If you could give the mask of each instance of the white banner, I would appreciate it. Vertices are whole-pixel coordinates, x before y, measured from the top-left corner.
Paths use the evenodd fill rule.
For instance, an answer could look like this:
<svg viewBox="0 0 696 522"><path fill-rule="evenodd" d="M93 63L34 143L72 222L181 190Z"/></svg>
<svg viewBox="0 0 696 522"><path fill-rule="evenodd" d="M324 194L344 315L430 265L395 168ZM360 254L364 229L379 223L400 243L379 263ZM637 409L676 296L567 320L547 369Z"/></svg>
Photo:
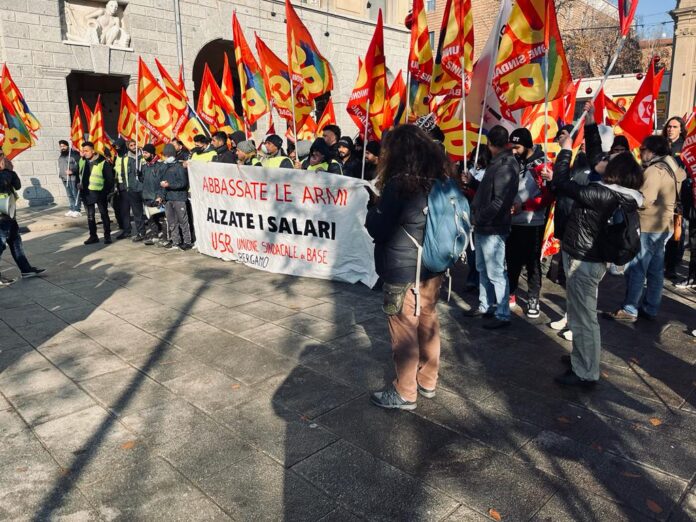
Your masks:
<svg viewBox="0 0 696 522"><path fill-rule="evenodd" d="M367 183L361 180L322 172L242 166L217 163L189 162L189 179L197 248L201 253L219 258L241 262L251 267L270 272L335 280L352 283L360 281L370 287L376 283L377 277L374 266L373 243L364 226L368 198Z"/></svg>

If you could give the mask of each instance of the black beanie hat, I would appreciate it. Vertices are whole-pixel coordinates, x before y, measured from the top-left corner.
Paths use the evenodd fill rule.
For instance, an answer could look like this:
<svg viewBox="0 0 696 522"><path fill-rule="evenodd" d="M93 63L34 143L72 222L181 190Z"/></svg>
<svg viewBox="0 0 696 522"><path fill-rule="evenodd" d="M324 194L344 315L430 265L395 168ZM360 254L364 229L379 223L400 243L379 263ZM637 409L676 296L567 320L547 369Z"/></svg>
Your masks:
<svg viewBox="0 0 696 522"><path fill-rule="evenodd" d="M147 152L153 155L157 154L156 153L156 150L154 145L150 143L147 144L142 147L143 152Z"/></svg>
<svg viewBox="0 0 696 522"><path fill-rule="evenodd" d="M518 128L511 133L509 138L509 142L514 145L521 145L529 149L533 148L534 146L531 134L529 130L525 128Z"/></svg>

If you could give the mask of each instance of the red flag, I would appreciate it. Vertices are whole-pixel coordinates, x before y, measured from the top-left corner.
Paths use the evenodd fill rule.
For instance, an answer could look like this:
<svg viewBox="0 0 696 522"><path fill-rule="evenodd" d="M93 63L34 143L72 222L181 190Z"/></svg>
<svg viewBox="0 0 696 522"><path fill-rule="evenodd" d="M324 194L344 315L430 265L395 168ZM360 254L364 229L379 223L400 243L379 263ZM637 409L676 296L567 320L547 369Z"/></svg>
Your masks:
<svg viewBox="0 0 696 522"><path fill-rule="evenodd" d="M263 74L247 42L235 12L233 14L232 23L236 63L239 77L244 118L248 125L252 125L270 110Z"/></svg>
<svg viewBox="0 0 696 522"><path fill-rule="evenodd" d="M684 142L680 158L683 163L684 163L687 174L691 179L692 183L692 196L696 202L696 126L693 126L687 135Z"/></svg>
<svg viewBox="0 0 696 522"><path fill-rule="evenodd" d="M615 126L622 119L625 114L625 109L621 107L609 97L605 95L605 99L604 103L605 107L605 124L611 126Z"/></svg>
<svg viewBox="0 0 696 522"><path fill-rule="evenodd" d="M406 85L404 81L402 72L400 70L389 89L387 100L385 105L382 126L383 132L395 125L399 125L404 115L406 99Z"/></svg>
<svg viewBox="0 0 696 522"><path fill-rule="evenodd" d="M629 33L638 4L638 0L618 0L618 10L619 14L621 35L625 36Z"/></svg>
<svg viewBox="0 0 696 522"><path fill-rule="evenodd" d="M269 112L269 120L268 129L265 135L269 135L276 134L275 126L273 118L272 112ZM259 144L259 148L261 145L263 144Z"/></svg>
<svg viewBox="0 0 696 522"><path fill-rule="evenodd" d="M631 148L635 148L642 143L643 139L652 133L654 129L655 104L664 72L664 68L657 72L655 70L655 62L651 61L648 68L648 71L634 99L623 118L619 123L619 126L623 131L629 141Z"/></svg>
<svg viewBox="0 0 696 522"><path fill-rule="evenodd" d="M414 0L413 4L410 49L408 68L410 75L409 84L409 91L411 111L415 116L423 116L429 112L430 85L432 78L434 62L427 22L427 18L423 0Z"/></svg>
<svg viewBox="0 0 696 522"><path fill-rule="evenodd" d="M7 102L13 107L14 111L22 121L30 132L34 135L41 127L38 120L31 111L24 97L12 78L8 67L4 63L0 79L0 86Z"/></svg>
<svg viewBox="0 0 696 522"><path fill-rule="evenodd" d="M25 124L20 115L15 109L14 105L0 88L0 137L2 137L2 151L7 158L11 160L22 152L32 147L35 143L31 133Z"/></svg>
<svg viewBox="0 0 696 522"><path fill-rule="evenodd" d="M99 94L89 125L89 139L94 145L94 150L100 154L106 156L108 150L111 158L115 158L115 151L104 129L104 123L103 112L100 95Z"/></svg>
<svg viewBox="0 0 696 522"><path fill-rule="evenodd" d="M602 88L595 98L594 107L594 117L597 124L605 124L605 99L606 97Z"/></svg>
<svg viewBox="0 0 696 522"><path fill-rule="evenodd" d="M81 98L81 103L87 125L88 130L89 132L89 127L92 117L92 112L90 108L86 102L82 99Z"/></svg>
<svg viewBox="0 0 696 522"><path fill-rule="evenodd" d="M222 94L207 64L206 63L204 70L198 102L197 112L201 118L209 127L212 132L220 130L229 133L243 129L243 123L229 102Z"/></svg>
<svg viewBox="0 0 696 522"><path fill-rule="evenodd" d="M329 99L319 120L317 124L317 129L316 133L321 134L324 128L328 125L336 125L336 118L332 99Z"/></svg>

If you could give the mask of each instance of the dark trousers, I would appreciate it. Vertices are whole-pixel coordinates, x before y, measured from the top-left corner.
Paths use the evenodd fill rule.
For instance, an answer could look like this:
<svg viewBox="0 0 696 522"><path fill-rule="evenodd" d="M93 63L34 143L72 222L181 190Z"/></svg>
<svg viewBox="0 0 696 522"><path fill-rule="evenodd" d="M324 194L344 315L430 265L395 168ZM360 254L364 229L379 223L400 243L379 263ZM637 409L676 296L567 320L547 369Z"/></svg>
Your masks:
<svg viewBox="0 0 696 522"><path fill-rule="evenodd" d="M7 245L9 246L10 252L18 267L22 273L30 272L32 268L25 255L17 221L14 219L4 218L0 218L0 258Z"/></svg>
<svg viewBox="0 0 696 522"><path fill-rule="evenodd" d="M510 289L510 295L513 295L518 287L519 278L523 267L527 269L528 289L528 297L539 298L541 287L541 249L545 225L531 226L513 225L506 243L506 259Z"/></svg>
<svg viewBox="0 0 696 522"><path fill-rule="evenodd" d="M110 219L108 209L108 203L105 197L97 200L96 204L94 203L86 203L85 206L87 210L87 218L90 237L97 237L96 208L98 207L103 226L104 236L106 238L110 238L111 233L110 224Z"/></svg>
<svg viewBox="0 0 696 522"><path fill-rule="evenodd" d="M122 199L124 199L121 194L125 194L125 191L115 191L111 197L111 204L119 229L124 230L124 227L126 227L126 222L130 228L130 215L124 216L121 210Z"/></svg>
<svg viewBox="0 0 696 522"><path fill-rule="evenodd" d="M688 245L690 252L689 272L688 277L692 279L696 279L696 219L691 219L693 220L689 220L688 239Z"/></svg>
<svg viewBox="0 0 696 522"><path fill-rule="evenodd" d="M167 201L165 204L165 211L169 233L169 238L175 245L182 244L191 244L191 236L188 213L186 201Z"/></svg>
<svg viewBox="0 0 696 522"><path fill-rule="evenodd" d="M683 258L686 239L683 233L679 241L675 241L674 238L670 238L667 243L665 249L665 272L667 276L671 276L675 274Z"/></svg>
<svg viewBox="0 0 696 522"><path fill-rule="evenodd" d="M130 191L122 191L120 195L120 213L123 221L123 225L122 229L125 234L131 234L132 230L130 217L132 211L137 236L145 234L145 225L143 205L142 192Z"/></svg>

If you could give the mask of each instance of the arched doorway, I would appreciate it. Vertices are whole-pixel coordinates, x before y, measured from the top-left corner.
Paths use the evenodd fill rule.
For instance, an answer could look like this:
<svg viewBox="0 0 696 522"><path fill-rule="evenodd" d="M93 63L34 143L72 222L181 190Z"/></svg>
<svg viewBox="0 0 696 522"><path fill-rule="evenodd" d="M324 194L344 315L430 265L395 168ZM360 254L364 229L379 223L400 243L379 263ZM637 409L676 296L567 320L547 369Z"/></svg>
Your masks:
<svg viewBox="0 0 696 522"><path fill-rule="evenodd" d="M236 112L241 115L242 108L238 74L236 69L234 51L234 46L232 41L223 39L218 39L210 42L201 48L195 59L193 67L192 76L194 83L194 108L197 104L205 65L207 64L219 86L221 83L224 66L224 56L227 55L233 77L234 89L234 103Z"/></svg>
<svg viewBox="0 0 696 522"><path fill-rule="evenodd" d="M120 102L121 88L127 88L129 83L129 76L123 75L111 75L99 74L76 71L72 71L66 78L68 98L71 118L74 113L75 107L79 107L82 114L82 99L93 110L98 97L100 96L103 110L104 128L108 136L115 139L118 135L117 126ZM83 122L83 129L88 129L88 122Z"/></svg>

